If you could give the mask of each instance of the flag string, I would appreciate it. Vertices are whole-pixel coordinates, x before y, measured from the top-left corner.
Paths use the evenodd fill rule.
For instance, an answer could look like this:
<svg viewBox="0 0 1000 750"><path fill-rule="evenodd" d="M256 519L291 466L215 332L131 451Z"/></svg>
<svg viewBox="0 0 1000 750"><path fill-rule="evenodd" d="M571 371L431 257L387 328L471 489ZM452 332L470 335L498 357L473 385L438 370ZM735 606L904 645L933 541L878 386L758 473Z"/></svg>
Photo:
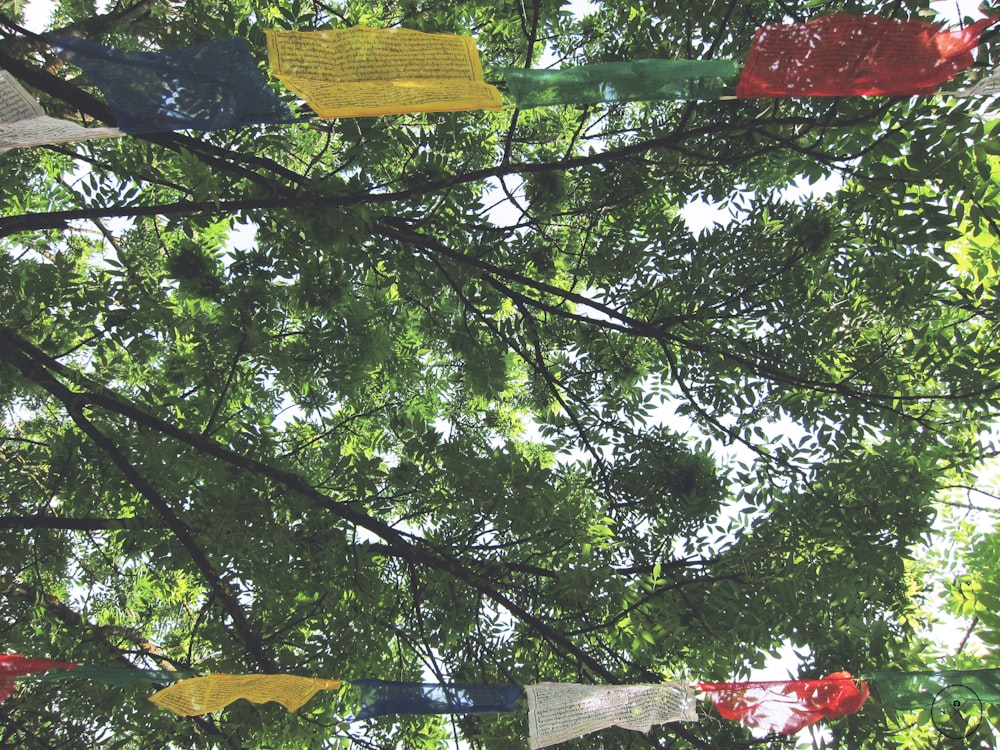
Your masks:
<svg viewBox="0 0 1000 750"><path fill-rule="evenodd" d="M612 726L647 732L653 725L674 722L698 722L695 689L709 699L721 717L767 732L789 735L820 721L844 717L858 712L872 694L885 710L922 711L945 703L950 723L961 717L961 705L974 714L985 703L1000 703L1000 669L933 671L871 671L858 676L839 671L821 679L801 680L714 682L673 681L640 685L584 685L572 683L544 683L523 686L457 683L410 683L368 679L348 681L291 675L198 675L190 670L147 670L121 665L87 665L3 654L0 658L0 701L13 695L16 680L56 681L85 679L118 687L172 683L149 697L153 704L185 717L219 711L240 698L256 703L278 702L293 713L321 691L340 692L353 687L360 708L351 719L366 720L385 715L515 713L522 693L526 698L531 748L541 748Z"/></svg>
<svg viewBox="0 0 1000 750"><path fill-rule="evenodd" d="M980 45L984 32L1000 20L992 15L958 31L945 31L923 20L901 21L836 13L804 23L766 26L756 31L745 64L732 60L641 60L550 69L500 68L510 102L504 103L497 85L484 80L477 46L471 36L426 33L410 29L374 29L364 26L314 31L265 30L270 72L321 119L430 112L465 111L679 99L724 100L771 97L951 94L955 96L987 96L1000 92L1000 73L986 75L966 87L943 92L940 87L974 64L973 51ZM10 75L3 76L0 115L0 149L187 129L209 132L252 125L283 124L313 119L294 115L265 80L244 39L232 37L177 50L153 52L119 50L79 38L37 35L0 14L0 23L25 37L50 44L66 62L79 67L104 96L119 128L88 128L44 115L37 103Z"/></svg>

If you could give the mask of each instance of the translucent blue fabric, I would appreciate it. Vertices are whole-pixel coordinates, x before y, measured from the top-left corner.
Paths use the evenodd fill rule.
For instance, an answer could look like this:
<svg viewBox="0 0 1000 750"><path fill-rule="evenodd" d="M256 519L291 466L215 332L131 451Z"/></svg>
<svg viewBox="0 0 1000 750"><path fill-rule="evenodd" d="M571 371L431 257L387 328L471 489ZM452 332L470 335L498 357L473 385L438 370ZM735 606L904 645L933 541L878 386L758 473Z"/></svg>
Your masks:
<svg viewBox="0 0 1000 750"><path fill-rule="evenodd" d="M522 690L520 686L388 682L380 680L361 680L350 683L361 690L361 710L357 718L364 719L390 714L509 713L515 711L515 703Z"/></svg>
<svg viewBox="0 0 1000 750"><path fill-rule="evenodd" d="M268 86L245 41L237 37L213 41L185 49L163 52L121 51L74 37L55 37L48 40L63 59L79 67L101 91L118 121L118 127L126 133L137 134L185 129L208 131L233 128L259 123L284 123L296 120L289 109Z"/></svg>

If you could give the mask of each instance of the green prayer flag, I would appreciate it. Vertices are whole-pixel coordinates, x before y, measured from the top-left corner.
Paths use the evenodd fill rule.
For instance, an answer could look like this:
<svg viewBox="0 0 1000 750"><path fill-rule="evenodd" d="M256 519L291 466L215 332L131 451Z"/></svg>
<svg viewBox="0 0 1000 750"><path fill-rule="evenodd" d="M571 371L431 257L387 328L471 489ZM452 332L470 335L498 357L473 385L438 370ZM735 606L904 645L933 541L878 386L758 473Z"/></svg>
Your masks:
<svg viewBox="0 0 1000 750"><path fill-rule="evenodd" d="M963 694L973 695L984 703L1000 703L1000 669L983 670L926 672L873 672L864 676L874 696L883 704L893 709L904 710L929 708L934 702L937 695L946 689L961 690Z"/></svg>
<svg viewBox="0 0 1000 750"><path fill-rule="evenodd" d="M521 109L562 104L590 104L603 102L675 99L717 99L726 92L727 79L736 79L741 67L733 60L670 60L648 59L631 62L601 63L554 70L530 70L514 68L501 69L516 104Z"/></svg>
<svg viewBox="0 0 1000 750"><path fill-rule="evenodd" d="M59 681L71 679L86 679L111 686L122 687L135 685L171 683L176 681L194 676L194 672L187 670L168 671L164 670L149 670L139 669L123 665L80 665L73 670L64 672L51 672L34 676L34 679L41 681Z"/></svg>

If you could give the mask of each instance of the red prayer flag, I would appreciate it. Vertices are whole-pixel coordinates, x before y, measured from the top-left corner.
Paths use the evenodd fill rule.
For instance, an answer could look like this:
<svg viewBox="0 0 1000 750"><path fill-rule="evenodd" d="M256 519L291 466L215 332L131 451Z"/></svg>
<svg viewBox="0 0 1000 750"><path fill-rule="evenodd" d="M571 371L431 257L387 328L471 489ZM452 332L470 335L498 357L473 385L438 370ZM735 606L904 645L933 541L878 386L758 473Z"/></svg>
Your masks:
<svg viewBox="0 0 1000 750"><path fill-rule="evenodd" d="M796 680L769 682L716 683L699 683L698 687L709 694L714 706L724 718L739 721L748 726L788 735L826 718L836 718L856 713L868 698L869 690L865 682L854 680L848 672L836 672L820 680Z"/></svg>
<svg viewBox="0 0 1000 750"><path fill-rule="evenodd" d="M983 30L1000 20L1000 16L989 17L959 31L942 31L938 25L919 20L900 22L876 17L833 14L805 23L762 27L755 34L746 64L737 85L737 98L810 96L907 95L930 93L974 63L972 51L977 47Z"/></svg>
<svg viewBox="0 0 1000 750"><path fill-rule="evenodd" d="M30 674L46 671L55 668L70 670L78 666L78 663L61 662L44 659L30 658L12 655L0 655L0 701L5 700L13 695L16 685L16 678Z"/></svg>

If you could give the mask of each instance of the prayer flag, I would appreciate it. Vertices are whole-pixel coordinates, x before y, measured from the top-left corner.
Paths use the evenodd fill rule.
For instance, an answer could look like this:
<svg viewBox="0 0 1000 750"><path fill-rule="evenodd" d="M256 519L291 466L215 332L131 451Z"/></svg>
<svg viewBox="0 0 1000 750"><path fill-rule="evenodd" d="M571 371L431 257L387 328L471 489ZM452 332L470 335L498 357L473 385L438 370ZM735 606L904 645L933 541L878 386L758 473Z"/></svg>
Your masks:
<svg viewBox="0 0 1000 750"><path fill-rule="evenodd" d="M982 32L1000 17L986 18L960 31L942 31L938 25L919 20L900 22L876 17L833 14L805 23L764 27L755 33L746 65L737 84L737 98L765 97L929 94L974 62L972 52L978 45Z"/></svg>
<svg viewBox="0 0 1000 750"><path fill-rule="evenodd" d="M1000 93L1000 69L993 69L992 71L984 73L980 78L966 87L957 90L942 92L952 96L970 97L973 96L990 96Z"/></svg>
<svg viewBox="0 0 1000 750"><path fill-rule="evenodd" d="M146 670L124 665L80 665L71 671L64 673L58 672L35 676L33 679L40 681L60 681L68 679L84 679L117 687L148 684L170 683L183 679L195 677L195 673L188 670L167 671L163 670Z"/></svg>
<svg viewBox="0 0 1000 750"><path fill-rule="evenodd" d="M729 60L668 60L649 59L632 62L601 63L553 70L532 70L505 68L501 70L517 106L522 109L563 104L591 104L603 102L678 99L715 99L724 94L727 79L735 79L740 70L736 62Z"/></svg>
<svg viewBox="0 0 1000 750"><path fill-rule="evenodd" d="M268 86L244 40L234 37L209 42L181 50L158 52L121 51L74 37L50 38L50 42L62 58L78 66L103 93L122 130L130 134L136 134L186 129L210 131L261 123L287 123L295 120L288 108Z"/></svg>
<svg viewBox="0 0 1000 750"><path fill-rule="evenodd" d="M13 695L16 685L16 678L35 673L57 668L67 670L71 670L77 667L76 663L53 661L45 659L29 658L11 654L9 655L0 655L0 701L5 700Z"/></svg>
<svg viewBox="0 0 1000 750"><path fill-rule="evenodd" d="M0 152L14 148L122 136L123 132L115 128L87 128L72 121L48 117L34 97L27 91L8 72L0 71Z"/></svg>
<svg viewBox="0 0 1000 750"><path fill-rule="evenodd" d="M529 743L532 750L562 742L613 726L641 732L649 732L653 725L679 721L698 722L694 693L688 683L679 681L659 684L616 686L596 686L576 684L543 683L526 687L529 713Z"/></svg>
<svg viewBox="0 0 1000 750"><path fill-rule="evenodd" d="M836 718L856 713L868 698L869 690L865 682L854 680L848 672L837 672L819 680L800 680L721 683L698 683L699 689L708 693L713 705L724 718L739 721L748 726L788 735L826 718Z"/></svg>
<svg viewBox="0 0 1000 750"><path fill-rule="evenodd" d="M182 680L154 694L149 700L159 706L182 716L200 715L221 709L238 699L245 699L254 703L279 702L291 713L297 710L321 690L338 690L343 685L340 681L284 675L241 675L213 674L213 675Z"/></svg>
<svg viewBox="0 0 1000 750"><path fill-rule="evenodd" d="M972 692L979 701L990 703L1000 703L1000 669L958 671L874 672L864 675L877 699L886 706L900 710L923 709L931 707L936 696L943 690L960 687Z"/></svg>
<svg viewBox="0 0 1000 750"><path fill-rule="evenodd" d="M496 88L484 83L477 47L471 37L448 34L430 34L408 29L378 29L357 26L346 29L306 32L266 30L271 71L322 118L375 116L392 114L501 108L501 98Z"/></svg>
<svg viewBox="0 0 1000 750"><path fill-rule="evenodd" d="M350 683L361 690L361 709L358 715L359 720L388 714L509 713L515 711L515 703L522 690L519 686L390 682L379 680L361 680Z"/></svg>

